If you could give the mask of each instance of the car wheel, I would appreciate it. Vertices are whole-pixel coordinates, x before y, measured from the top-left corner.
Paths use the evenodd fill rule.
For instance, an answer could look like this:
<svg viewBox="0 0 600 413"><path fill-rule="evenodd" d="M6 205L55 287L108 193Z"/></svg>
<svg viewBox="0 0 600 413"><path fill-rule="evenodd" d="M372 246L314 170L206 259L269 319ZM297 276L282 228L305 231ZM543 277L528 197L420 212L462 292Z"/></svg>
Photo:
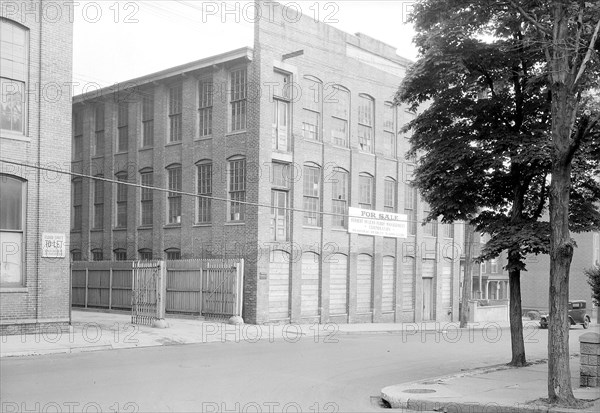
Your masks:
<svg viewBox="0 0 600 413"><path fill-rule="evenodd" d="M589 327L590 320L589 317L585 317L583 325L583 328L586 329Z"/></svg>
<svg viewBox="0 0 600 413"><path fill-rule="evenodd" d="M541 320L540 324L540 328L545 329L548 327L547 322L546 320Z"/></svg>

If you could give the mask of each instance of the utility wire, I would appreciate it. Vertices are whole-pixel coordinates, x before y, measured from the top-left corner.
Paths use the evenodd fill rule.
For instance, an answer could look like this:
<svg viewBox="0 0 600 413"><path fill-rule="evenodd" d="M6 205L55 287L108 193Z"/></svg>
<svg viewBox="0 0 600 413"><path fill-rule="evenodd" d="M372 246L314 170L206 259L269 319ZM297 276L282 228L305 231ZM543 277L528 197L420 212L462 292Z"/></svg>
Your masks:
<svg viewBox="0 0 600 413"><path fill-rule="evenodd" d="M214 196L204 195L177 190L145 185L108 178L96 176L53 168L30 164L22 162L18 162L0 158L0 162L35 169L76 177L85 178L116 184L129 186L137 188L147 189L174 194L184 195L193 197L233 203L265 208L303 213L324 215L329 216L349 218L349 215L344 214L320 211L314 211L296 208L275 206L271 205L245 201L236 201L224 198ZM410 221L407 219L406 221L411 223L417 221Z"/></svg>

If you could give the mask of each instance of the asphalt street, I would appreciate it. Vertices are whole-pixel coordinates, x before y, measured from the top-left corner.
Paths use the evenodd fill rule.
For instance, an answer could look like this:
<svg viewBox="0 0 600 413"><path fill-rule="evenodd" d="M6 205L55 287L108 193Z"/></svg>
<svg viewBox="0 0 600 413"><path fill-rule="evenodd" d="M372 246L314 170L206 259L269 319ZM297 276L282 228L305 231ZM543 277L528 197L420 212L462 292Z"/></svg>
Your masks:
<svg viewBox="0 0 600 413"><path fill-rule="evenodd" d="M445 333L426 331L408 331L403 334L315 335L283 339L279 337L266 338L254 343L242 338L237 342L178 345L148 348L0 359L1 400L3 412L48 411L108 411L131 412L161 411L246 412L362 412L383 410L370 400L385 386L459 372L460 370L505 363L510 360L510 335L508 329L490 328L486 330L450 330ZM525 332L526 349L528 360L547 358L547 331L529 327ZM579 352L578 336L586 331L579 326L570 329L571 352Z"/></svg>

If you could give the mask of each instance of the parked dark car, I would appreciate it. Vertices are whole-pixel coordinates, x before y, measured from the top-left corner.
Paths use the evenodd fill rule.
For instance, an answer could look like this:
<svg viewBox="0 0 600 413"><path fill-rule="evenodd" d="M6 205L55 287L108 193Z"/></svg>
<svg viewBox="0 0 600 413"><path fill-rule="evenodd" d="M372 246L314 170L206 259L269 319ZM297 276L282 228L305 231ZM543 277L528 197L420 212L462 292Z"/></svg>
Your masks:
<svg viewBox="0 0 600 413"><path fill-rule="evenodd" d="M569 320L571 325L581 324L585 330L588 328L590 321L590 317L586 311L586 302L583 300L575 300L568 303L569 310L568 311ZM540 319L540 328L547 328L548 326L549 314L543 314Z"/></svg>

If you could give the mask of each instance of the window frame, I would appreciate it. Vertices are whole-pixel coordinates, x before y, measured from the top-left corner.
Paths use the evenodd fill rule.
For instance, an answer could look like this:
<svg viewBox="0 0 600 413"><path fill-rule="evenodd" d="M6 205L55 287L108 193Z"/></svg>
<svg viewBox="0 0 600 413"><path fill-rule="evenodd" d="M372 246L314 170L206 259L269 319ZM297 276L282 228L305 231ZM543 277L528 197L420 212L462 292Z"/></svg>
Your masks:
<svg viewBox="0 0 600 413"><path fill-rule="evenodd" d="M129 186L119 183L117 183L115 190L115 219L114 223L116 229L126 229L128 225L128 192ZM127 171L120 171L115 174L116 180L120 182L128 182L129 177ZM124 215L124 221L121 220Z"/></svg>
<svg viewBox="0 0 600 413"><path fill-rule="evenodd" d="M374 154L375 150L375 144L374 140L375 132L375 102L374 98L366 94L359 94L358 111L358 125L357 134L360 151L371 154ZM366 103L366 107L362 105Z"/></svg>
<svg viewBox="0 0 600 413"><path fill-rule="evenodd" d="M105 139L105 131L106 117L105 110L106 110L104 102L97 102L94 108L94 129L93 156L103 156L105 151L106 146Z"/></svg>
<svg viewBox="0 0 600 413"><path fill-rule="evenodd" d="M28 137L29 133L29 102L28 95L30 80L30 29L27 27L13 20L4 17L0 17L0 31L3 25L11 26L15 30L20 30L23 35L23 49L21 57L23 58L23 70L21 74L15 72L14 67L12 72L0 73L0 98L3 102L5 98L1 91L5 89L2 85L3 82L10 83L16 83L20 84L19 90L21 96L17 97L20 104L21 126L18 130L12 128L6 129L2 127L2 113L0 113L0 128L2 134L18 136L24 138ZM18 47L11 43L11 48ZM8 52L5 56L9 56ZM18 104L14 106L18 107Z"/></svg>
<svg viewBox="0 0 600 413"><path fill-rule="evenodd" d="M331 144L338 147L346 148L350 148L350 132L349 128L350 120L351 96L350 91L346 88L337 84L332 85L332 87L336 91L333 95L333 99L329 102L336 104L331 116L332 120L331 129ZM339 105L341 104L339 99L335 100L335 94L340 92L344 93L346 97L346 106L342 109L345 113L342 118ZM334 132L339 130L334 128L336 121L341 124L340 122L343 122L344 128L344 135L343 139Z"/></svg>
<svg viewBox="0 0 600 413"><path fill-rule="evenodd" d="M78 231L82 231L83 219L83 179L80 177L76 177L71 180L72 186L72 214L71 231L77 232Z"/></svg>
<svg viewBox="0 0 600 413"><path fill-rule="evenodd" d="M205 138L212 136L213 132L213 117L214 91L213 80L212 79L202 79L198 81L197 89L198 93L198 137Z"/></svg>
<svg viewBox="0 0 600 413"><path fill-rule="evenodd" d="M364 172L359 173L358 185L358 189L359 193L358 199L359 207L363 209L374 210L375 208L375 198L374 177L370 173ZM368 190L368 194L365 193L365 190ZM364 196L368 195L368 199ZM365 186L366 182L369 185Z"/></svg>
<svg viewBox="0 0 600 413"><path fill-rule="evenodd" d="M348 220L347 215L348 211L350 184L350 175L348 171L342 168L334 168L331 176L332 192L332 208L331 206L332 213L341 215L332 215L332 227L337 228L346 228L348 224ZM339 177L343 177L343 183L340 183Z"/></svg>
<svg viewBox="0 0 600 413"><path fill-rule="evenodd" d="M245 222L246 210L247 170L246 158L236 156L228 159L227 168L227 176L228 180L227 184L228 194L228 199L227 222ZM241 170L241 175L236 179L234 173L237 173ZM231 167L237 167L239 164L239 168L233 169ZM235 214L239 214L236 220Z"/></svg>
<svg viewBox="0 0 600 413"><path fill-rule="evenodd" d="M27 242L26 238L27 230L27 211L28 181L18 176L0 173L0 185L10 180L19 184L20 198L16 197L20 203L20 211L18 217L20 220L19 225L13 225L18 228L10 228L10 225L6 225L8 228L2 228L2 222L0 219L0 234L20 234L20 245L19 250L21 254L18 260L20 269L19 280L12 282L4 282L2 277L0 277L0 288L22 287L26 285L26 260ZM2 246L0 253L0 265L4 266L4 257L2 256L6 250ZM6 208L7 211L13 210L10 208Z"/></svg>
<svg viewBox="0 0 600 413"><path fill-rule="evenodd" d="M303 225L311 227L322 227L322 221L321 195L322 189L322 169L319 165L312 163L303 165L303 209L306 211L311 211L310 213L306 212L303 213ZM313 185L312 192L310 189L310 183ZM308 182L310 177L310 182ZM314 187L316 185L316 190Z"/></svg>
<svg viewBox="0 0 600 413"><path fill-rule="evenodd" d="M103 229L104 225L104 209L105 187L105 183L103 180L93 179L93 190L92 194L93 200L93 215L92 230ZM96 175L95 178L103 178L103 175ZM100 192L101 196L98 196ZM98 219L100 215L101 219Z"/></svg>
<svg viewBox="0 0 600 413"><path fill-rule="evenodd" d="M213 163L209 160L204 160L196 163L196 191L197 195L203 195L196 197L196 218L195 220L196 224L208 224L212 223L212 198L211 200L213 189Z"/></svg>
<svg viewBox="0 0 600 413"><path fill-rule="evenodd" d="M154 90L149 90L143 94L142 98L141 107L141 111L142 131L141 148L150 148L154 146L154 111L155 107Z"/></svg>
<svg viewBox="0 0 600 413"><path fill-rule="evenodd" d="M119 101L117 105L117 138L116 153L127 153L129 148L129 106L128 102L124 101Z"/></svg>
<svg viewBox="0 0 600 413"><path fill-rule="evenodd" d="M236 68L230 71L228 78L229 78L230 93L229 94L229 105L230 109L229 114L229 132L241 132L247 130L247 114L248 76L248 67L246 66L240 68ZM239 78L235 76L239 74Z"/></svg>
<svg viewBox="0 0 600 413"><path fill-rule="evenodd" d="M397 181L393 178L388 176L384 180L384 212L397 213L398 211L398 204L397 200L398 188Z"/></svg>
<svg viewBox="0 0 600 413"><path fill-rule="evenodd" d="M182 194L181 194L183 186L183 173L181 164L171 164L166 168L167 172L167 181L168 185L167 200L167 218L167 225L181 225L182 219ZM178 212L178 214L174 214L174 212Z"/></svg>
<svg viewBox="0 0 600 413"><path fill-rule="evenodd" d="M168 131L169 129L168 138L168 144L175 144L183 141L183 131L182 129L183 125L182 119L183 109L183 87L182 82L178 82L178 83L170 85L168 89Z"/></svg>
<svg viewBox="0 0 600 413"><path fill-rule="evenodd" d="M154 220L154 189L140 188L140 226L147 227L152 227ZM144 186L154 186L154 171L148 167L140 171L140 184ZM150 218L148 223L144 218L148 218L148 213Z"/></svg>
<svg viewBox="0 0 600 413"><path fill-rule="evenodd" d="M72 160L77 161L83 159L83 154L84 116L84 112L82 108L72 110L73 136Z"/></svg>

